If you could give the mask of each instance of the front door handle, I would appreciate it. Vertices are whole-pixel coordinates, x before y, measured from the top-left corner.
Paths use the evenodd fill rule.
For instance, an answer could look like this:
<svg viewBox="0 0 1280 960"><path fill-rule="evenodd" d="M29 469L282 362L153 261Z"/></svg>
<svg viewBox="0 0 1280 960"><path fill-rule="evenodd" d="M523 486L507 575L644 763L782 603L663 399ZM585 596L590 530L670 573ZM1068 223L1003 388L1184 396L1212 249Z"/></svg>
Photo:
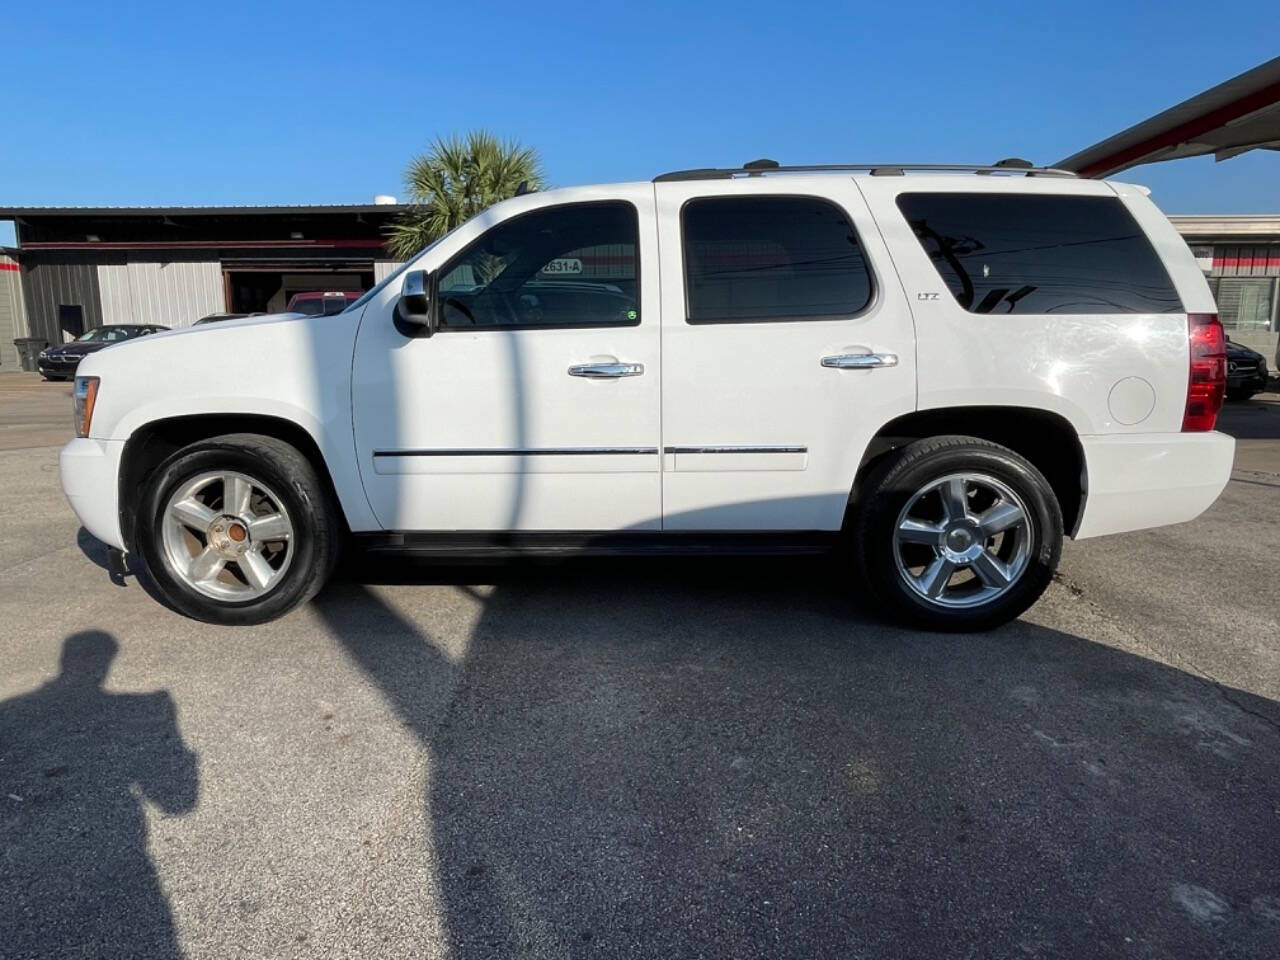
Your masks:
<svg viewBox="0 0 1280 960"><path fill-rule="evenodd" d="M644 373L644 364L619 362L614 362L597 362L574 365L568 368L568 375L592 379L612 379L639 376Z"/></svg>
<svg viewBox="0 0 1280 960"><path fill-rule="evenodd" d="M892 367L898 365L898 358L896 354L861 353L859 354L845 354L828 356L821 358L821 365L826 368L847 369L872 369L884 367Z"/></svg>

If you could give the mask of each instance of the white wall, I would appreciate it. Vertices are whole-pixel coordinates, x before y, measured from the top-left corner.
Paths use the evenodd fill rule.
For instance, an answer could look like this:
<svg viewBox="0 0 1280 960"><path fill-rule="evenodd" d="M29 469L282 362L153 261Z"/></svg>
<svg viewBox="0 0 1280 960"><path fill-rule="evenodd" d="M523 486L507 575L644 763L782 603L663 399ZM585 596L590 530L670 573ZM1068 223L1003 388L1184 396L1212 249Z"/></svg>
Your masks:
<svg viewBox="0 0 1280 960"><path fill-rule="evenodd" d="M0 371L18 370L18 354L13 339L28 335L20 274L11 258L0 254Z"/></svg>
<svg viewBox="0 0 1280 960"><path fill-rule="evenodd" d="M175 261L100 265L98 271L104 324L125 323L158 324L174 328L189 326L201 316L225 310L222 270L218 262Z"/></svg>

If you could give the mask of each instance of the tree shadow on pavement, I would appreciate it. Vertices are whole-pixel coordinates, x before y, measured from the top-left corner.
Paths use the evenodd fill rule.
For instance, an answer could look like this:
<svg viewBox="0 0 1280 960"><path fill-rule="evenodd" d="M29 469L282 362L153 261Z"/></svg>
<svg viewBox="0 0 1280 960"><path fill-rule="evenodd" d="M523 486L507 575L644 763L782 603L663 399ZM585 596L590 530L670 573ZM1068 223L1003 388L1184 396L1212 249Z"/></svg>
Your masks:
<svg viewBox="0 0 1280 960"><path fill-rule="evenodd" d="M63 645L60 675L35 691L0 702L0 831L4 847L0 859L0 957L177 957L179 953L169 907L148 855L144 800L173 816L195 809L198 792L197 757L187 750L176 725L175 707L167 692L124 694L106 692L103 685L119 644L108 632L88 631L68 636Z"/></svg>
<svg viewBox="0 0 1280 960"><path fill-rule="evenodd" d="M849 605L840 586L807 561L618 561L541 568L417 569L418 582L494 584L478 591L485 605L462 663L444 664L426 628L389 607L369 585L337 582L315 605L335 637L378 686L432 757L424 810L434 842L449 935L458 956L940 956L1275 955L1280 944L1280 751L1273 704L1107 646L1023 622L987 635L956 637L913 633L868 621ZM457 671L452 704L433 703L442 671Z"/></svg>

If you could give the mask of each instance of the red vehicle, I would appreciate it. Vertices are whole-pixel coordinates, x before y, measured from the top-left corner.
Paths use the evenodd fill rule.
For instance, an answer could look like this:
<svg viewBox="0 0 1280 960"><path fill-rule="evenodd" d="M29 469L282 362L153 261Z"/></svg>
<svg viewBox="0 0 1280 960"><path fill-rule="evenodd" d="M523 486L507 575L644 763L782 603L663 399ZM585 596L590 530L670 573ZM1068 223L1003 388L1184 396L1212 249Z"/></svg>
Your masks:
<svg viewBox="0 0 1280 960"><path fill-rule="evenodd" d="M308 291L294 294L288 302L286 312L303 314L309 316L331 315L341 312L363 295L363 291Z"/></svg>

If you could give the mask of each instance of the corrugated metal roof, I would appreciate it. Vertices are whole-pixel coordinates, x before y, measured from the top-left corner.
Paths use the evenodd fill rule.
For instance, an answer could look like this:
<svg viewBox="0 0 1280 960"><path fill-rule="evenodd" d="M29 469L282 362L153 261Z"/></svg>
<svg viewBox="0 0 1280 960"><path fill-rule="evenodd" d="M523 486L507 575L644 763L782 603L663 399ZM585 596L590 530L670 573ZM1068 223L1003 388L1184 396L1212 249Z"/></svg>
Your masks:
<svg viewBox="0 0 1280 960"><path fill-rule="evenodd" d="M43 216L171 216L194 215L267 215L323 213L393 213L408 208L406 204L322 204L318 205L238 205L204 206L26 206L0 207L0 218Z"/></svg>

